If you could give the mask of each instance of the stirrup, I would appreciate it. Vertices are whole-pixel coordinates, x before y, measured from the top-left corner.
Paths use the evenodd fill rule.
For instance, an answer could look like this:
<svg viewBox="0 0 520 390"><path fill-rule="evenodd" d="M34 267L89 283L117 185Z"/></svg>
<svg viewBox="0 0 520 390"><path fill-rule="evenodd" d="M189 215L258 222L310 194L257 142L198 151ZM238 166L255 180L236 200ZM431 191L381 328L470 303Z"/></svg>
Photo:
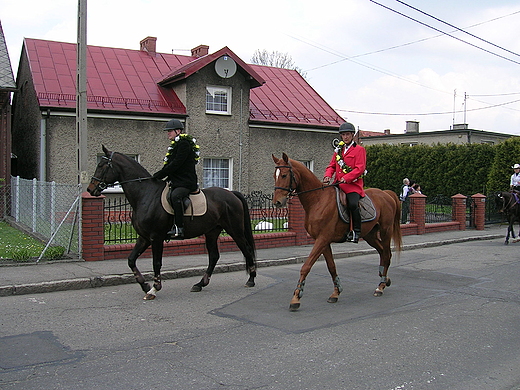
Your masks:
<svg viewBox="0 0 520 390"><path fill-rule="evenodd" d="M357 243L359 242L360 234L354 231L350 231L348 234L346 239L350 242Z"/></svg>
<svg viewBox="0 0 520 390"><path fill-rule="evenodd" d="M170 231L168 231L167 236L170 238L168 239L180 240L184 239L184 228L174 225Z"/></svg>

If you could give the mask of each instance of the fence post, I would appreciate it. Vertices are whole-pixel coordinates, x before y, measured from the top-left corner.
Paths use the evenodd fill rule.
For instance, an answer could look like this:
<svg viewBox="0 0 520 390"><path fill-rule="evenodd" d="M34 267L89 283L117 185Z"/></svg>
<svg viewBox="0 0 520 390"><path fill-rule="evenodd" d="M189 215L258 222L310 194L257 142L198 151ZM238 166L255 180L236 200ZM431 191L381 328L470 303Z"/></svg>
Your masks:
<svg viewBox="0 0 520 390"><path fill-rule="evenodd" d="M458 222L459 222L459 230L466 230L466 201L467 197L459 193L451 197L452 199L452 220Z"/></svg>
<svg viewBox="0 0 520 390"><path fill-rule="evenodd" d="M289 210L288 217L288 231L296 233L295 241L295 245L304 245L308 243L308 236L307 232L305 228L305 211L299 200L297 196L295 196L288 201L288 206Z"/></svg>
<svg viewBox="0 0 520 390"><path fill-rule="evenodd" d="M417 225L417 234L424 234L426 230L425 228L426 214L425 208L427 196L423 194L415 193L409 196L410 202L410 223L413 223Z"/></svg>
<svg viewBox="0 0 520 390"><path fill-rule="evenodd" d="M82 196L82 222L81 226L82 232L82 256L85 261L95 261L104 260L104 211L103 204L105 196L102 195L98 197L91 196L88 192L84 192L80 195Z"/></svg>
<svg viewBox="0 0 520 390"><path fill-rule="evenodd" d="M474 222L476 230L484 230L485 220L485 208L486 196L478 193L470 197L473 199L473 203L474 207L472 211L473 213Z"/></svg>

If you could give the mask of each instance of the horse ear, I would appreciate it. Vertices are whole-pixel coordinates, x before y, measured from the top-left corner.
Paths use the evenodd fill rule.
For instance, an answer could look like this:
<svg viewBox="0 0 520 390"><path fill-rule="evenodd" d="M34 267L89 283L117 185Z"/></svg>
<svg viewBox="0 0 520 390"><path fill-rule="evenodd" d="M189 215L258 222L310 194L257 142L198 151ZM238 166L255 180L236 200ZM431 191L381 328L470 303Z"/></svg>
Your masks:
<svg viewBox="0 0 520 390"><path fill-rule="evenodd" d="M289 159L286 153L285 152L282 154L282 158L287 165L289 161Z"/></svg>
<svg viewBox="0 0 520 390"><path fill-rule="evenodd" d="M273 155L275 154L272 154L272 158L275 164L278 164L279 159L278 158Z"/></svg>
<svg viewBox="0 0 520 390"><path fill-rule="evenodd" d="M110 153L107 148L103 145L102 144L102 149L106 156L107 154L107 157Z"/></svg>

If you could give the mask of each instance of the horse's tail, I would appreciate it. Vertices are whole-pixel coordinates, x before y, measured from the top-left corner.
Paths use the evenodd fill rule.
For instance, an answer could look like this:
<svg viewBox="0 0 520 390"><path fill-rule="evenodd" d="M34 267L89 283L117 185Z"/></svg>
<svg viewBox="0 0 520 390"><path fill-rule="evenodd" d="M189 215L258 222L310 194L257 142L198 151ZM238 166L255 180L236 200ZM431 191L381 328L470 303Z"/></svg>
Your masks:
<svg viewBox="0 0 520 390"><path fill-rule="evenodd" d="M232 191L235 196L241 201L243 207L244 213L244 221L245 237L250 248L251 252L251 260L246 257L246 265L249 273L252 270L256 270L256 249L251 222L250 214L247 202L244 196L241 192L236 191ZM251 265L247 262L251 261Z"/></svg>
<svg viewBox="0 0 520 390"><path fill-rule="evenodd" d="M394 217L392 238L397 252L401 252L402 248L402 234L400 225L401 217L401 202L399 198L395 192L390 190L384 190L391 196L394 201L396 205L396 209Z"/></svg>

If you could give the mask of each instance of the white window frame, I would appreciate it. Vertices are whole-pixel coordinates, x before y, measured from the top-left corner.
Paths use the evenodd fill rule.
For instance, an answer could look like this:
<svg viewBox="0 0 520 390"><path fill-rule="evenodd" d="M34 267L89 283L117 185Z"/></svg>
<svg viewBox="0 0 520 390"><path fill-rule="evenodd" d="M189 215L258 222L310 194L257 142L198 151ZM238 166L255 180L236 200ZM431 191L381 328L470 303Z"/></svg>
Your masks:
<svg viewBox="0 0 520 390"><path fill-rule="evenodd" d="M300 160L300 162L304 165L312 172L314 172L314 160Z"/></svg>
<svg viewBox="0 0 520 390"><path fill-rule="evenodd" d="M230 86L206 86L206 113L211 114L227 115L231 115L232 90ZM208 94L214 98L216 94L220 92L225 92L226 98L226 109L224 110L215 109L215 105L220 104L213 101L208 101ZM208 105L212 105L212 107L208 109Z"/></svg>
<svg viewBox="0 0 520 390"><path fill-rule="evenodd" d="M217 176L214 180L218 181L223 180L218 173L226 169L219 166L215 166L208 168L206 165L208 161L215 162L221 161L225 160L228 161L227 173L228 177L223 179L227 179L228 185L227 187L221 187L229 190L233 190L233 159L229 158L221 157L203 157L203 188L206 188L215 186L220 187L220 185L215 185L221 183L214 183L213 180L209 183L207 183L206 174L207 170L210 169L214 170Z"/></svg>

